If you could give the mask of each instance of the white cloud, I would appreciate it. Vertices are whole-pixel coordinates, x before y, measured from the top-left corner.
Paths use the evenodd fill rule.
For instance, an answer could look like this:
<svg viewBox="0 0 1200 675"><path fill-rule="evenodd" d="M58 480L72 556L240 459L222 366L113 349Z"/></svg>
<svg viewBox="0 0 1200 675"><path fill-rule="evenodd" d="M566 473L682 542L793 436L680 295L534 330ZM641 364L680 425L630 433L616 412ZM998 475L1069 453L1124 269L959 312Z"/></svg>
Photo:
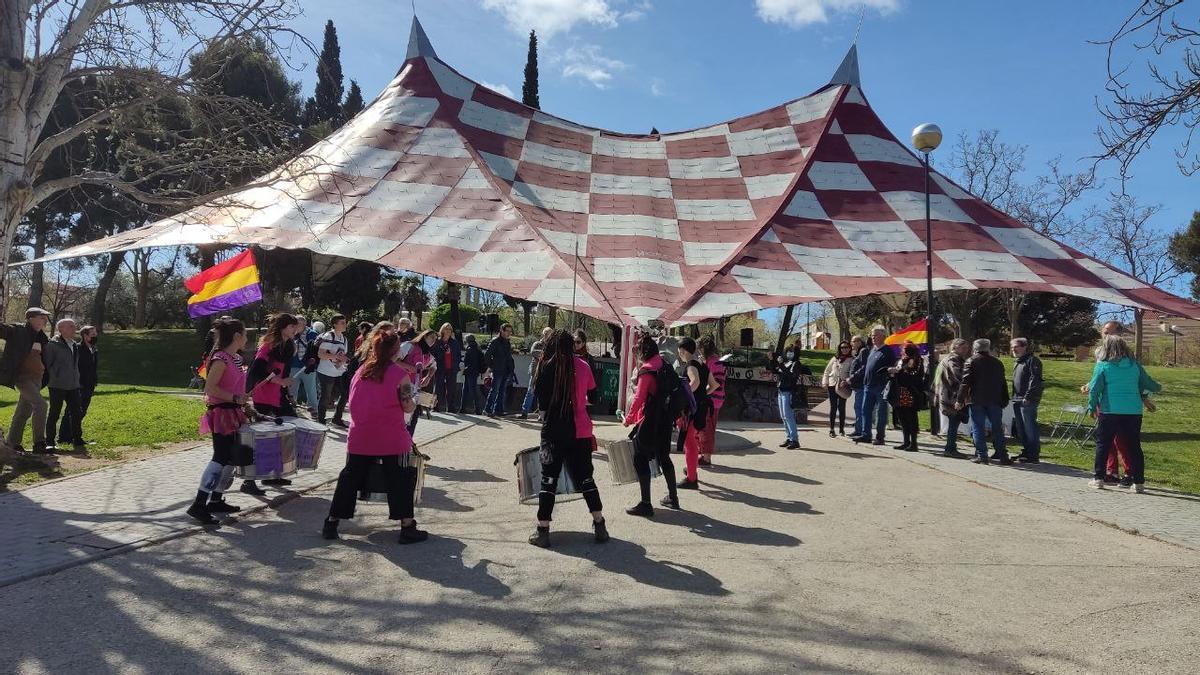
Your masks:
<svg viewBox="0 0 1200 675"><path fill-rule="evenodd" d="M612 8L607 0L481 0L486 9L496 11L503 15L511 29L520 34L527 34L529 30L536 30L539 37L548 38L557 33L568 31L578 24L585 23L608 27L616 26L621 14Z"/></svg>
<svg viewBox="0 0 1200 675"><path fill-rule="evenodd" d="M663 79L659 78L652 78L650 82L650 90L653 96L660 97L665 94Z"/></svg>
<svg viewBox="0 0 1200 675"><path fill-rule="evenodd" d="M852 13L862 9L873 9L885 14L899 9L900 0L755 0L757 13L760 18L770 23L780 23L793 27L802 27L810 24L828 22L830 14L839 14Z"/></svg>
<svg viewBox="0 0 1200 675"><path fill-rule="evenodd" d="M563 77L577 77L587 80L600 89L605 89L613 78L614 72L627 68L627 64L621 61L603 56L596 45L577 45L568 48L563 55Z"/></svg>
<svg viewBox="0 0 1200 675"><path fill-rule="evenodd" d="M643 0L624 10L620 13L619 18L622 21L633 21L643 18L653 6L649 0Z"/></svg>
<svg viewBox="0 0 1200 675"><path fill-rule="evenodd" d="M509 98L515 99L515 95L512 89L503 84L495 84L484 81L479 82L479 84L484 87L492 90Z"/></svg>

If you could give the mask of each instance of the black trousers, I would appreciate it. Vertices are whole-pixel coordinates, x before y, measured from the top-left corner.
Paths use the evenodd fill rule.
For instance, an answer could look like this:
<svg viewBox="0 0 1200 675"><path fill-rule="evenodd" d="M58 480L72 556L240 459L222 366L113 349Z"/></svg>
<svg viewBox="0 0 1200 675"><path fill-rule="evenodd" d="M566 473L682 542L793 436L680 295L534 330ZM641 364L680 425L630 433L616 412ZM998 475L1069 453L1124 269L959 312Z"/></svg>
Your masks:
<svg viewBox="0 0 1200 675"><path fill-rule="evenodd" d="M538 521L551 521L554 508L559 478L564 467L578 491L582 494L589 512L602 511L602 504L598 489L593 478L592 447L591 437L563 443L557 443L543 439L541 443L542 476L537 517Z"/></svg>
<svg viewBox="0 0 1200 675"><path fill-rule="evenodd" d="M373 464L381 462L387 487L389 518L395 520L412 518L414 514L414 497L417 478L417 469L399 466L399 456L394 455L384 456L346 454L346 463L339 475L328 517L340 519L349 519L354 517L358 493L366 487L369 473Z"/></svg>
<svg viewBox="0 0 1200 675"><path fill-rule="evenodd" d="M326 422L326 414L329 408L334 404L334 420L342 421L347 399L347 389L341 376L331 376L318 373L318 378L320 386L320 395L317 412L317 421L322 423Z"/></svg>
<svg viewBox="0 0 1200 675"><path fill-rule="evenodd" d="M77 423L72 419L69 407L64 413L60 427L58 438L66 442L71 442L75 440L82 440L82 422L86 417L92 399L95 391L95 387L81 387L79 391L80 401L80 413L78 423L79 439L72 439L72 429Z"/></svg>
<svg viewBox="0 0 1200 675"><path fill-rule="evenodd" d="M915 407L905 407L895 406L894 408L902 430L904 444L916 443L918 434L918 409Z"/></svg>
<svg viewBox="0 0 1200 675"><path fill-rule="evenodd" d="M63 389L49 388L49 408L45 430L47 441L55 439L55 431L58 426L60 415L62 415L62 428L58 437L58 443L82 444L82 429L81 431L82 415L80 389ZM64 403L66 408L65 414L63 413Z"/></svg>
<svg viewBox="0 0 1200 675"><path fill-rule="evenodd" d="M651 475L649 463L651 459L656 459L662 472L668 491L668 495L673 498L677 497L676 478L674 466L670 456L670 433L664 435L659 443L649 444L639 441L635 435L635 447L633 462L638 478L642 502L650 504L651 494L650 489Z"/></svg>
<svg viewBox="0 0 1200 675"><path fill-rule="evenodd" d="M830 403L829 424L830 431L835 430L835 418L837 421L837 428L844 433L846 412L846 399L842 398L837 392L836 387L828 387L828 395Z"/></svg>
<svg viewBox="0 0 1200 675"><path fill-rule="evenodd" d="M456 388L456 372L447 370L437 370L435 376L435 393L437 397L437 409L449 412L456 410L452 404Z"/></svg>

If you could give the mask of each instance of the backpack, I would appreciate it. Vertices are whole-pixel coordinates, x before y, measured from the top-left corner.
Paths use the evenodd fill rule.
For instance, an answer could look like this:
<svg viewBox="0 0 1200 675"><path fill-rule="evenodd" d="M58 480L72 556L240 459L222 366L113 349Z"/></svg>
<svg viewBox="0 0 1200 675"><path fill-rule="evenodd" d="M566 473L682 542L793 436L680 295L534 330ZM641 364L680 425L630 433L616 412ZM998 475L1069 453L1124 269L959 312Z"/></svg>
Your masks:
<svg viewBox="0 0 1200 675"><path fill-rule="evenodd" d="M695 412L696 404L690 388L683 384L684 380L670 367L664 364L656 373L656 396L665 420L673 421L685 413L689 416Z"/></svg>

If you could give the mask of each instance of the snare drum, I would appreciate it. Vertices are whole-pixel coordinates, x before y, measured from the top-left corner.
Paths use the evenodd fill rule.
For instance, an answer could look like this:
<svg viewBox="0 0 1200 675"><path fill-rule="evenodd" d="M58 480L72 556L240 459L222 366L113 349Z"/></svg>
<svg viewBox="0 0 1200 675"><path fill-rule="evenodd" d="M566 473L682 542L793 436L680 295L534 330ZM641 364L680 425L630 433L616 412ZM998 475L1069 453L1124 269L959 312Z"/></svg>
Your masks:
<svg viewBox="0 0 1200 675"><path fill-rule="evenodd" d="M297 469L302 470L317 469L327 432L327 427L311 420L293 417L283 417L284 422L295 426L295 448Z"/></svg>
<svg viewBox="0 0 1200 675"><path fill-rule="evenodd" d="M388 488L381 458L372 463L368 472L366 490L360 494L359 501L387 503L388 499ZM426 457L418 452L410 452L399 457L398 465L402 468L415 468L417 472L417 478L414 490L414 505L420 505L425 477Z"/></svg>
<svg viewBox="0 0 1200 675"><path fill-rule="evenodd" d="M514 463L517 468L517 482L519 503L528 505L538 503L538 499L541 488L542 472L542 466L540 456L540 448L528 448L516 454ZM558 502L580 499L583 495L577 491L564 465L558 480L556 493Z"/></svg>
<svg viewBox="0 0 1200 675"><path fill-rule="evenodd" d="M437 400L435 394L431 392L421 391L417 393L417 405L424 408L431 410L435 408Z"/></svg>
<svg viewBox="0 0 1200 675"><path fill-rule="evenodd" d="M238 433L239 442L254 449L254 464L236 468L236 475L247 480L275 479L295 474L297 470L295 435L296 427L290 423L260 422L241 426Z"/></svg>
<svg viewBox="0 0 1200 675"><path fill-rule="evenodd" d="M630 439L624 438L617 441L612 441L605 444L605 448L608 456L608 462L614 484L619 485L637 482L638 478L634 465L634 442ZM661 475L661 470L656 459L650 459L650 470L652 478Z"/></svg>

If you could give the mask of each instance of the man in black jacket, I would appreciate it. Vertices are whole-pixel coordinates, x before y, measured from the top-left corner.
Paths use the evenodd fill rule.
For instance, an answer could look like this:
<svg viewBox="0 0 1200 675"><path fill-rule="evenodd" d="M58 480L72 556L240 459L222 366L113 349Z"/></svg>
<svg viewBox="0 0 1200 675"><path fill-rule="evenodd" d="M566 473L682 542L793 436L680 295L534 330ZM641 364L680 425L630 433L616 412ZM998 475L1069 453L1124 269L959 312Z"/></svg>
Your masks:
<svg viewBox="0 0 1200 675"><path fill-rule="evenodd" d="M973 344L973 355L964 365L961 385L955 407L959 410L969 405L972 434L976 453L971 462L983 464L989 464L986 437L986 427L990 424L995 452L993 458L1006 465L1012 464L1012 460L1007 456L1002 411L1008 403L1008 386L1003 363L990 354L991 344L989 339L977 339Z"/></svg>
<svg viewBox="0 0 1200 675"><path fill-rule="evenodd" d="M493 375L493 383L485 409L486 414L490 417L505 416L505 401L507 394L509 382L514 375L515 366L510 339L512 332L511 324L502 325L499 335L490 341L486 353L487 360L490 365Z"/></svg>
<svg viewBox="0 0 1200 675"><path fill-rule="evenodd" d="M1013 356L1016 360L1013 373L1012 396L1015 420L1023 443L1023 450L1015 460L1022 463L1040 463L1040 433L1037 420L1038 409L1044 386L1041 360L1031 352L1028 339L1021 337L1011 340L1010 346Z"/></svg>
<svg viewBox="0 0 1200 675"><path fill-rule="evenodd" d="M44 365L42 361L43 350L49 339L44 330L50 316L46 310L36 307L27 309L25 324L0 324L0 338L5 339L5 347L0 359L0 385L14 388L20 393L7 436L7 445L16 451L24 451L21 444L26 424L32 414L33 420L33 453L47 453L45 428L48 405L41 394Z"/></svg>
<svg viewBox="0 0 1200 675"><path fill-rule="evenodd" d="M79 332L80 341L77 359L79 378L79 396L80 400L79 411L80 418L78 426L81 436L77 439L72 439L70 431L75 424L71 417L70 407L62 420L58 437L60 442L66 439L79 440L81 444L86 444L82 437L82 421L86 416L98 382L98 353L96 346L98 335L97 328L86 324Z"/></svg>
<svg viewBox="0 0 1200 675"><path fill-rule="evenodd" d="M869 352L863 337L857 335L852 337L851 344L854 355L848 378L849 385L854 393L853 409L854 413L854 430L848 438L853 439L863 436L863 407L865 396L863 389L863 380L866 362Z"/></svg>
<svg viewBox="0 0 1200 675"><path fill-rule="evenodd" d="M479 386L479 376L486 370L484 354L477 344L475 335L467 334L465 338L466 346L462 356L463 376L463 383L462 394L460 398L460 414L471 412L477 415L482 413L483 400L480 395Z"/></svg>

